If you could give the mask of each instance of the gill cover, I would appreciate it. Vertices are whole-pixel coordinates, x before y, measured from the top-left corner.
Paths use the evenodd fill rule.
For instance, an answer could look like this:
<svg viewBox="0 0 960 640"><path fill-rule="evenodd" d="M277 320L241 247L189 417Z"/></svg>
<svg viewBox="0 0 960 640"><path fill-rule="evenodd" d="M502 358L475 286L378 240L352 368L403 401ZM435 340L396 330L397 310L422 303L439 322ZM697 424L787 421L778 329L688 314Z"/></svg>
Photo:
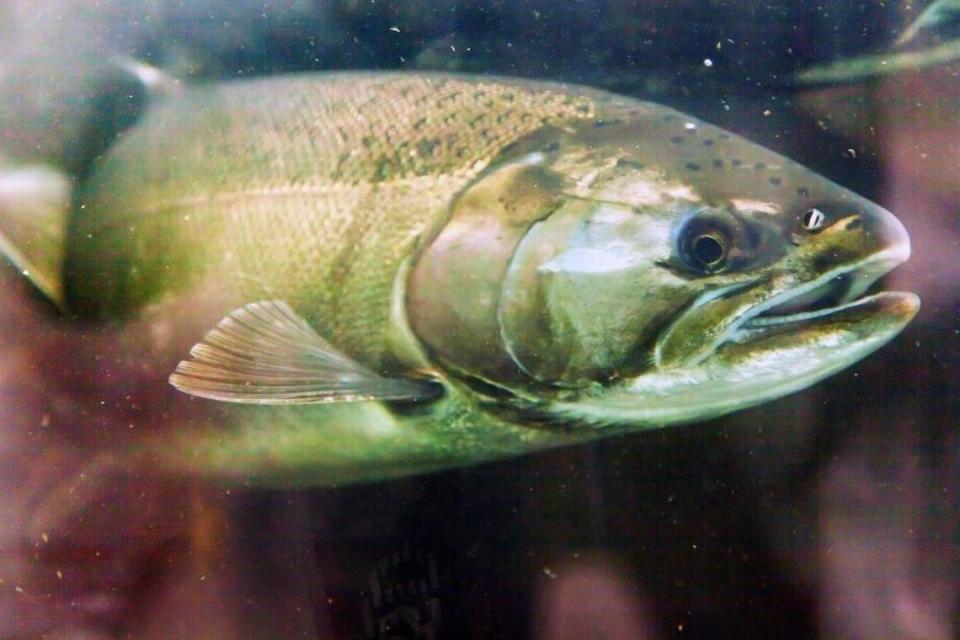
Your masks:
<svg viewBox="0 0 960 640"><path fill-rule="evenodd" d="M428 241L411 272L407 290L407 311L411 327L442 365L478 378L507 383L523 380L526 376L512 356L503 340L499 312L503 283L517 245L534 223L552 213L560 204L564 186L563 178L544 166L544 153L533 152L520 155L496 167L482 176L463 192L452 205L450 218L436 236Z"/></svg>

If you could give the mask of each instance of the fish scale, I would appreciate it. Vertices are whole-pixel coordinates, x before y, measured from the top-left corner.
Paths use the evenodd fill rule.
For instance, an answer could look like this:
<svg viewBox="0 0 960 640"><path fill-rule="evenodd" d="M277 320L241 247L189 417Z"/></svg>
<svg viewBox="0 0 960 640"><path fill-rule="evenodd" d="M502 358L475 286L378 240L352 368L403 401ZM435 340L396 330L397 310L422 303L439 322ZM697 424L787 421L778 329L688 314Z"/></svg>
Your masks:
<svg viewBox="0 0 960 640"><path fill-rule="evenodd" d="M453 78L406 75L333 74L323 83L307 77L275 78L195 89L186 97L158 106L101 161L78 198L73 240L68 249L67 290L71 307L91 316L120 316L202 281L221 281L231 303L281 296L346 351L367 362L378 363L383 355L391 289L397 269L418 236L443 221L450 198L479 173L500 149L550 120L593 117L594 105L588 97L553 92L548 85L520 87L477 78ZM505 101L517 106L507 114L490 108ZM178 239L158 244L150 240L160 235Z"/></svg>

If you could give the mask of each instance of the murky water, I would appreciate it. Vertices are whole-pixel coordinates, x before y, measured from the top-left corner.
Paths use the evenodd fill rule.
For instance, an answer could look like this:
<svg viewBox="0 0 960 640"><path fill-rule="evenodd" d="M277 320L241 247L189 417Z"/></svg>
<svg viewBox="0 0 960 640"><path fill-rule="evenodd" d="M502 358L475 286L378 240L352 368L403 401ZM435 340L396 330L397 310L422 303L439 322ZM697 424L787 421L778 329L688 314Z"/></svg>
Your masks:
<svg viewBox="0 0 960 640"><path fill-rule="evenodd" d="M924 307L909 328L875 355L805 391L718 420L615 438L453 471L361 485L281 491L247 482L160 473L147 456L133 468L116 452L166 442L188 418L215 424L219 413L178 400L164 379L178 358L150 359L148 345L163 344L162 329L137 319L120 325L73 322L60 314L7 262L0 267L0 638L730 638L949 638L957 635L960 583L960 320L960 65L951 61L822 85L793 82L797 72L866 54L896 53L895 40L928 3L663 2L652 0L381 2L338 1L266 2L114 0L99 3L6 1L0 10L0 155L19 162L51 164L81 178L116 135L149 108L141 89L103 70L115 54L148 61L188 84L305 70L358 69L444 70L572 81L670 105L779 151L894 211L910 232L914 256L885 279L890 288L918 292ZM942 44L953 36L948 23L927 38Z"/></svg>

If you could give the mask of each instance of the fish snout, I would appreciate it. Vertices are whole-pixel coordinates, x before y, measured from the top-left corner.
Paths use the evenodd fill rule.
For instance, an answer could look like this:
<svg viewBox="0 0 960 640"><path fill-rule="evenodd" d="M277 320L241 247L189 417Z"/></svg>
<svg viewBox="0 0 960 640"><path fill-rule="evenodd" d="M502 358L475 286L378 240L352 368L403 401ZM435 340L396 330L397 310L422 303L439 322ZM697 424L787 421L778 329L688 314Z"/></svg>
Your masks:
<svg viewBox="0 0 960 640"><path fill-rule="evenodd" d="M889 211L881 207L874 205L870 209L858 214L847 217L837 222L838 226L842 225L848 230L852 230L862 227L862 232L869 244L874 249L877 258L886 264L888 270L906 261L911 256L911 244L909 234L900 220Z"/></svg>
<svg viewBox="0 0 960 640"><path fill-rule="evenodd" d="M851 301L863 295L877 280L908 259L911 253L911 246L909 234L898 218L884 208L874 205L870 209L838 220L833 226L839 234L846 235L855 234L847 243L861 248L862 256L856 260L851 260L851 267L841 268L845 273L847 292L842 297L842 301Z"/></svg>
<svg viewBox="0 0 960 640"><path fill-rule="evenodd" d="M891 259L895 261L895 265L900 264L908 260L911 254L911 243L909 235L905 227L897 217L885 209L879 209L875 215L876 234L889 248Z"/></svg>

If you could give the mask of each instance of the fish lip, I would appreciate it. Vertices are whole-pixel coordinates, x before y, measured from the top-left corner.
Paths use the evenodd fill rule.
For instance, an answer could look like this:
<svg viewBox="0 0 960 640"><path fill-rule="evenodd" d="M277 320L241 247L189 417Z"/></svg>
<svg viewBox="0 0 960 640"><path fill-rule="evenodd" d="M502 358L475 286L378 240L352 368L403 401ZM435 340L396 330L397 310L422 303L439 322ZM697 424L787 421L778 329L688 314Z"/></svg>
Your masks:
<svg viewBox="0 0 960 640"><path fill-rule="evenodd" d="M811 312L803 312L786 316L771 318L769 322L763 322L756 318L747 322L737 330L725 344L735 343L741 345L753 343L784 331L802 331L819 322L836 318L850 312L855 312L871 306L885 306L884 310L877 310L875 314L886 313L900 316L908 320L913 318L921 306L919 296L911 292L885 290L862 296L844 303Z"/></svg>
<svg viewBox="0 0 960 640"><path fill-rule="evenodd" d="M908 259L910 251L908 244L905 250L903 246L894 246L871 255L860 261L836 268L810 281L801 284L755 305L730 327L724 339L718 344L718 348L731 341L744 342L759 330L794 325L803 325L832 316L862 304L875 296L864 295L865 291L877 280ZM820 288L828 288L822 297L812 301L808 307L832 293L828 286L835 280L860 274L867 280L853 296L846 292L839 303L831 306L781 315L763 315L767 312ZM844 284L851 288L854 284Z"/></svg>

